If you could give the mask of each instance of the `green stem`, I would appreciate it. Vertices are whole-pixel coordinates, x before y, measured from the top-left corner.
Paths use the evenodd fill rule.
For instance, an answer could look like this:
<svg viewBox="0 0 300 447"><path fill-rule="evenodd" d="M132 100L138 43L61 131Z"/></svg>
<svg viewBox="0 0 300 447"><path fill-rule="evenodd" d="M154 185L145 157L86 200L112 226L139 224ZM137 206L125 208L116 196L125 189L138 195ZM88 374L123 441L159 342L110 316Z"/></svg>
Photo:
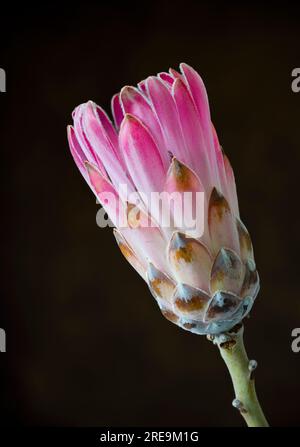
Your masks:
<svg viewBox="0 0 300 447"><path fill-rule="evenodd" d="M229 371L233 384L235 394L235 398L233 404L240 412L249 427L267 427L269 426L260 405L256 394L254 380L252 376L256 365L255 361L249 361L244 345L243 336L244 329L242 325L236 331L232 330L229 334L224 334L215 338L214 342L218 345L221 355Z"/></svg>

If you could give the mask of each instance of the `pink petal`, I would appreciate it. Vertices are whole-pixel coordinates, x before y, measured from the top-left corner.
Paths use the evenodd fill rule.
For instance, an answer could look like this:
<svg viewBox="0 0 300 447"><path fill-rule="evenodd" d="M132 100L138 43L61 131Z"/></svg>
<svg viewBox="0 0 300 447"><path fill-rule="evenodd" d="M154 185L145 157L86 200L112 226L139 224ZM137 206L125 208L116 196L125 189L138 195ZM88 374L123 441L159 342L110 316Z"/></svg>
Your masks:
<svg viewBox="0 0 300 447"><path fill-rule="evenodd" d="M176 70L172 68L170 68L169 71L170 75L174 78L172 79L176 79L178 78L182 80L182 75Z"/></svg>
<svg viewBox="0 0 300 447"><path fill-rule="evenodd" d="M171 90L172 86L174 82L174 78L168 73L164 72L158 73L158 78L160 78L162 80L169 90Z"/></svg>
<svg viewBox="0 0 300 447"><path fill-rule="evenodd" d="M112 112L116 128L119 129L119 128L124 117L124 114L121 105L120 100L120 96L119 94L115 94L112 98L111 105Z"/></svg>
<svg viewBox="0 0 300 447"><path fill-rule="evenodd" d="M212 169L212 174L217 178L216 161L216 156L214 148L213 138L209 106L207 94L204 83L199 75L193 68L183 62L180 67L187 85L195 104L199 114L201 125L204 143L207 149L209 155L209 159ZM214 186L220 187L219 183L215 183Z"/></svg>
<svg viewBox="0 0 300 447"><path fill-rule="evenodd" d="M186 154L185 147L177 110L176 105L169 90L167 88L162 81L155 77L149 77L146 82L149 96L156 114L158 120L165 139L165 144L168 150L180 160L184 162L188 162L188 158Z"/></svg>
<svg viewBox="0 0 300 447"><path fill-rule="evenodd" d="M113 186L107 179L102 176L100 172L95 165L88 162L85 163L87 170L91 186L96 196L103 207L107 213L113 224L117 227L125 220L126 216L124 207L115 188Z"/></svg>
<svg viewBox="0 0 300 447"><path fill-rule="evenodd" d="M137 84L140 91L146 96L147 96L146 82L147 81L143 80L141 81Z"/></svg>
<svg viewBox="0 0 300 447"><path fill-rule="evenodd" d="M124 162L122 162L115 148L111 143L104 130L99 118L94 104L90 102L87 103L83 113L83 125L85 133L90 144L103 163L108 174L113 184L117 187L120 185L127 185L129 192L133 192L133 187L126 173Z"/></svg>
<svg viewBox="0 0 300 447"><path fill-rule="evenodd" d="M77 141L78 141L85 155L86 160L96 164L102 172L105 171L102 161L99 158L94 149L89 142L85 133L83 129L83 112L86 108L86 104L81 104L74 110L72 114L74 122L74 129Z"/></svg>
<svg viewBox="0 0 300 447"><path fill-rule="evenodd" d="M173 95L177 106L186 147L187 151L187 155L189 159L186 164L194 169L198 174L203 185L208 189L210 188L212 181L210 177L210 167L206 149L201 131L199 120L195 107L185 84L178 77L173 84Z"/></svg>
<svg viewBox="0 0 300 447"><path fill-rule="evenodd" d="M88 182L88 178L86 170L84 163L86 160L86 158L76 137L74 129L72 126L68 126L67 129L67 134L70 150L74 160L78 168L85 179Z"/></svg>
<svg viewBox="0 0 300 447"><path fill-rule="evenodd" d="M144 193L149 194L153 191L160 192L162 188L166 172L158 149L152 137L146 128L139 119L129 114L126 114L121 127L119 137L120 146L123 152L126 163L137 190Z"/></svg>
<svg viewBox="0 0 300 447"><path fill-rule="evenodd" d="M143 95L134 87L127 86L122 89L120 94L121 102L125 114L130 114L137 117L149 130L159 150L162 160L167 167L168 162L168 156L160 126L156 117L149 103Z"/></svg>

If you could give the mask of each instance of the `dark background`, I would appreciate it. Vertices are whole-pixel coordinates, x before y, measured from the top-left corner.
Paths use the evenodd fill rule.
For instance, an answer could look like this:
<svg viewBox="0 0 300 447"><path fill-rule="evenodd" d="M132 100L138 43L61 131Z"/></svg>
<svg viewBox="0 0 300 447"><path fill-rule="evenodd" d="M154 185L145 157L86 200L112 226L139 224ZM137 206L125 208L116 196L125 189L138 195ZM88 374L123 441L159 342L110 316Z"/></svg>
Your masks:
<svg viewBox="0 0 300 447"><path fill-rule="evenodd" d="M99 229L94 222L98 206L71 159L66 139L66 125L71 122L71 111L78 104L91 98L108 110L111 96L125 84L135 84L142 79L184 61L194 66L204 78L208 91L213 119L221 142L235 169L242 217L252 236L262 287L250 319L246 322L246 343L249 356L258 360L257 390L272 426L300 425L300 355L291 351L291 330L300 326L299 266L299 229L300 95L291 91L291 70L300 66L300 14L295 5L284 2L284 8L271 3L260 6L227 2L223 4L183 1L161 2L90 3L64 3L13 5L1 12L0 66L7 71L7 93L0 95L0 124L2 183L2 267L0 324L7 332L7 353L1 356L1 425L60 425L76 426L133 425L212 426L243 425L242 417L231 407L233 392L228 375L215 347L203 337L186 333L162 318L146 286L120 254L110 229Z"/></svg>

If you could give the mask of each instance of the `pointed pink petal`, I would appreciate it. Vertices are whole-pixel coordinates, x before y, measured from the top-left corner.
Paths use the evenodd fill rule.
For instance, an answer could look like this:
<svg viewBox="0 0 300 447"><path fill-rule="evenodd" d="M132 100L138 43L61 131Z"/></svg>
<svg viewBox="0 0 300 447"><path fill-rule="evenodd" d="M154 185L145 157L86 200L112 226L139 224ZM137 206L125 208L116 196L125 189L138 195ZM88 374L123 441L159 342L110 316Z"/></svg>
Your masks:
<svg viewBox="0 0 300 447"><path fill-rule="evenodd" d="M86 160L86 158L76 137L74 129L72 126L68 126L67 129L67 134L70 150L74 160L78 168L85 179L89 183L86 169L84 163Z"/></svg>
<svg viewBox="0 0 300 447"><path fill-rule="evenodd" d="M113 224L117 227L123 222L126 216L124 207L120 201L119 196L117 192L113 186L107 179L102 176L100 172L95 165L88 162L85 163L86 166L91 186L96 196L103 207L107 213Z"/></svg>
<svg viewBox="0 0 300 447"><path fill-rule="evenodd" d="M167 150L176 156L180 160L188 162L187 157L185 154L185 147L177 110L176 105L169 90L167 88L162 81L155 77L149 77L146 82L149 96L161 128L164 137Z"/></svg>
<svg viewBox="0 0 300 447"><path fill-rule="evenodd" d="M140 91L146 96L147 96L146 83L146 82L147 81L143 80L141 81L137 84Z"/></svg>
<svg viewBox="0 0 300 447"><path fill-rule="evenodd" d="M122 89L120 94L121 102L123 109L126 114L130 114L138 118L149 130L159 150L162 160L167 167L168 162L168 156L160 126L156 117L149 103L145 97L134 87L127 86Z"/></svg>
<svg viewBox="0 0 300 447"><path fill-rule="evenodd" d="M103 163L108 174L113 184L117 187L122 184L128 186L128 191L131 192L134 190L124 168L125 167L111 142L107 136L99 119L93 103L87 103L83 113L83 122L84 130L89 141L94 150Z"/></svg>
<svg viewBox="0 0 300 447"><path fill-rule="evenodd" d="M87 104L82 104L75 108L72 114L74 122L74 129L77 141L78 141L85 155L86 160L96 164L104 176L105 171L106 172L102 162L92 146L88 140L83 128L83 112L85 109Z"/></svg>
<svg viewBox="0 0 300 447"><path fill-rule="evenodd" d="M205 141L208 148L212 146L213 141L213 137L212 133L210 113L207 93L203 82L201 78L197 72L193 68L183 62L180 67L189 89L198 111L200 118L204 136Z"/></svg>
<svg viewBox="0 0 300 447"><path fill-rule="evenodd" d="M182 72L190 93L196 106L200 119L203 138L203 141L206 147L208 154L210 163L212 170L212 175L217 179L218 171L217 173L216 164L217 161L214 146L211 122L208 98L204 83L199 75L193 68L186 64L184 63L179 65ZM219 183L215 183L214 186L220 187Z"/></svg>
<svg viewBox="0 0 300 447"><path fill-rule="evenodd" d="M115 94L112 98L111 105L112 112L116 128L119 129L119 128L124 117L124 114L121 105L120 100L120 96L119 94Z"/></svg>
<svg viewBox="0 0 300 447"><path fill-rule="evenodd" d="M174 78L168 73L164 72L158 73L158 78L160 78L162 80L169 90L171 90L172 86L174 82Z"/></svg>
<svg viewBox="0 0 300 447"><path fill-rule="evenodd" d="M136 187L138 191L148 194L152 191L158 192L162 190L162 188L166 172L157 147L152 137L142 122L132 115L126 114L120 130L119 139L120 144L129 171Z"/></svg>
<svg viewBox="0 0 300 447"><path fill-rule="evenodd" d="M182 80L183 80L182 77L182 75L176 70L172 68L170 68L169 71L170 75L174 78L172 79L176 79L178 78Z"/></svg>
<svg viewBox="0 0 300 447"><path fill-rule="evenodd" d="M187 151L188 160L184 162L197 172L203 185L208 189L211 185L212 180L210 177L210 167L206 149L201 131L199 120L195 107L185 84L178 77L173 84L173 95L176 103Z"/></svg>

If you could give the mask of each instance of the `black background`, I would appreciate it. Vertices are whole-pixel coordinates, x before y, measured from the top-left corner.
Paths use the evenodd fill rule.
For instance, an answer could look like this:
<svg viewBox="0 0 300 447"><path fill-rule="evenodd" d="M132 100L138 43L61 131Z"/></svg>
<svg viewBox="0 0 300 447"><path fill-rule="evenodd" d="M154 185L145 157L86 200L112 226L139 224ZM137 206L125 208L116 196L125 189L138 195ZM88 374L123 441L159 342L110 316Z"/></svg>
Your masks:
<svg viewBox="0 0 300 447"><path fill-rule="evenodd" d="M66 139L66 127L71 121L71 110L80 103L91 98L108 110L111 96L126 84L135 84L146 77L185 61L198 70L204 79L210 99L212 118L235 171L242 217L252 236L262 287L250 319L246 324L246 342L249 356L258 360L257 389L271 425L299 425L300 355L291 351L291 330L300 326L299 266L299 227L300 95L291 91L291 69L300 66L300 9L288 1L279 6L272 2L265 5L162 0L158 2L88 3L46 3L1 6L0 66L7 71L7 92L0 94L0 124L2 183L2 267L0 325L7 332L7 352L1 356L1 425L53 425L84 426L124 425L214 426L243 425L243 421L231 405L233 393L228 375L216 349L205 338L186 333L162 318L144 283L120 255L110 229L99 229L94 222L98 206L71 159Z"/></svg>

